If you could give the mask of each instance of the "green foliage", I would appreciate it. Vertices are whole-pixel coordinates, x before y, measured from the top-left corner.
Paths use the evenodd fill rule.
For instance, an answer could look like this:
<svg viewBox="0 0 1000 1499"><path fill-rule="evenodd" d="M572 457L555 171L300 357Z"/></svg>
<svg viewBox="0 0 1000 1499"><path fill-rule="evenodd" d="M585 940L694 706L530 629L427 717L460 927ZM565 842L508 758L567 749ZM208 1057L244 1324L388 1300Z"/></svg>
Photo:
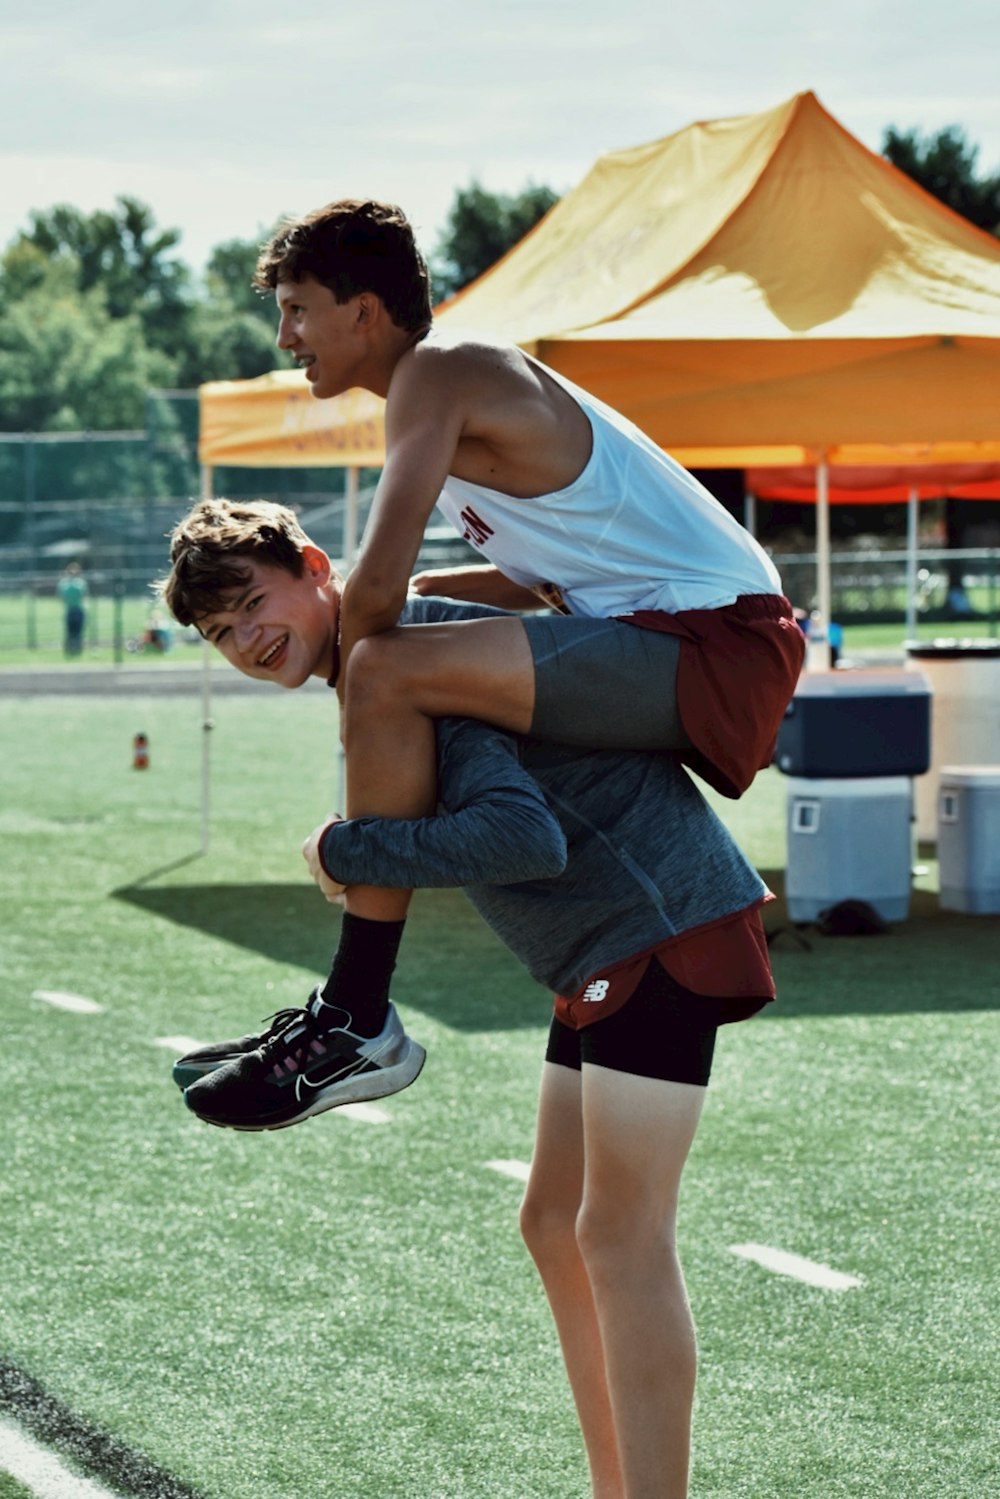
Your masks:
<svg viewBox="0 0 1000 1499"><path fill-rule="evenodd" d="M275 346L276 318L273 296L264 296L253 287L253 278L261 243L269 236L269 231L254 239L232 239L215 246L207 264L204 281L205 294L193 310L191 341L180 357L178 383L194 387L206 380L253 378L286 362Z"/></svg>
<svg viewBox="0 0 1000 1499"><path fill-rule="evenodd" d="M170 254L182 237L177 229L158 230L151 209L137 200L124 195L117 198L114 211L98 210L88 215L69 205L58 205L47 210L35 210L30 216L30 230L21 237L55 263L68 258L75 267L79 290L84 293L100 287L109 316L116 319L138 316L149 346L163 350L170 348L176 339L178 319L183 320L189 311L191 274L185 263Z"/></svg>
<svg viewBox="0 0 1000 1499"><path fill-rule="evenodd" d="M275 318L272 302L251 289L259 241L234 239L215 247L200 286L174 252L180 231L158 227L148 206L122 195L113 209L87 214L65 203L31 213L29 227L14 239L0 259L0 430L49 432L79 429L105 430L143 427L147 390L160 387L195 388L206 380L254 377L283 362L274 345Z"/></svg>
<svg viewBox="0 0 1000 1499"><path fill-rule="evenodd" d="M147 388L173 383L174 365L165 352L149 347L138 315L111 316L101 285L83 291L73 285L73 267L59 260L18 299L6 303L0 323L0 428L7 431L55 431L141 428ZM30 256L18 255L15 277L32 268Z"/></svg>
<svg viewBox="0 0 1000 1499"><path fill-rule="evenodd" d="M941 201L978 226L996 234L1000 233L1000 172L984 177L977 176L978 147L969 142L960 127L953 125L925 137L913 129L902 131L890 126L885 132L882 153L887 159Z"/></svg>
<svg viewBox="0 0 1000 1499"><path fill-rule="evenodd" d="M211 300L221 304L226 302L235 310L256 315L272 330L274 325L274 302L271 294L265 295L255 289L252 283L261 246L270 236L271 230L256 239L234 238L219 244L212 251L206 267L205 280Z"/></svg>
<svg viewBox="0 0 1000 1499"><path fill-rule="evenodd" d="M283 361L275 346L276 317L266 321L257 313L236 309L228 301L205 301L194 308L189 324L190 337L177 352L177 384L183 388L194 388L206 381L253 378L273 369Z"/></svg>
<svg viewBox="0 0 1000 1499"><path fill-rule="evenodd" d="M523 237L559 199L549 187L528 184L518 195L492 194L474 180L468 186L457 191L445 228L431 257L431 269L436 299L440 300L454 293L487 270Z"/></svg>
<svg viewBox="0 0 1000 1499"><path fill-rule="evenodd" d="M0 1499L35 1499L32 1491L9 1473L5 1471L0 1471Z"/></svg>

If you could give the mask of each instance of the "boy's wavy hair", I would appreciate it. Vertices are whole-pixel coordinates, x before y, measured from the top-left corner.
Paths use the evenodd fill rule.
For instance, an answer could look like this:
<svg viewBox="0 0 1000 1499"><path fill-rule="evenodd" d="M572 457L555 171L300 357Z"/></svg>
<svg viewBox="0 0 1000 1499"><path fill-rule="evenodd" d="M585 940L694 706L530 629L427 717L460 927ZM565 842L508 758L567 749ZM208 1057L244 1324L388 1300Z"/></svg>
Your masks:
<svg viewBox="0 0 1000 1499"><path fill-rule="evenodd" d="M312 277L329 288L340 305L362 292L371 291L381 298L395 325L408 331L420 331L432 321L430 280L427 266L405 214L396 205L373 200L342 199L282 225L261 249L253 282L258 291L274 290L280 283Z"/></svg>
<svg viewBox="0 0 1000 1499"><path fill-rule="evenodd" d="M301 578L304 570L303 547L310 544L294 513L286 507L265 501L233 502L224 499L202 500L179 522L170 535L171 572L154 586L176 620L183 625L197 624L204 616L224 609L234 591L248 582L253 563L265 563Z"/></svg>

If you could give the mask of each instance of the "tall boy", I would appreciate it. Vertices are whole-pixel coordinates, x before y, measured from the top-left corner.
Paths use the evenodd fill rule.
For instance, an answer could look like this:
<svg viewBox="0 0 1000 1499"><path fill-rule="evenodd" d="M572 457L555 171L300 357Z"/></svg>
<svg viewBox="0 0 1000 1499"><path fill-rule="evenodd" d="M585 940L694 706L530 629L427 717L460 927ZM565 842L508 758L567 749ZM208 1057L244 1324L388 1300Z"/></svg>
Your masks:
<svg viewBox="0 0 1000 1499"><path fill-rule="evenodd" d="M325 824L306 843L309 866L330 898L346 886L347 922L359 891L462 884L499 936L538 979L558 990L541 1088L537 1141L520 1222L553 1310L587 1451L594 1495L606 1499L682 1499L686 1492L696 1355L694 1329L674 1244L679 1179L703 1105L718 1025L759 1011L774 992L757 910L767 892L673 755L590 751L519 740L479 722L451 718L438 725L441 815L415 819L363 818ZM325 557L278 506L200 504L177 530L166 597L180 616L191 614L238 670L294 688L315 674L336 685L340 586ZM207 1048L176 1064L188 1106L210 1122L250 1129L281 1127L324 1107L389 1091L385 1075L405 1064L407 1041L388 1007L359 1021L317 992L306 1009L277 1016L271 1032ZM403 616L415 630L477 612L443 600L411 599ZM383 1069L376 1044L357 1043L374 1028L386 1039Z"/></svg>
<svg viewBox="0 0 1000 1499"><path fill-rule="evenodd" d="M804 644L772 563L754 541L698 483L627 420L519 350L486 340L442 337L433 330L427 269L403 213L390 204L349 200L329 205L278 231L259 257L256 285L274 290L280 314L278 344L293 353L318 399L335 396L356 384L386 398L386 456L359 558L344 588L340 641L349 816L420 817L434 807L434 718L452 713L546 739L597 748L669 748L724 793L738 796L772 755L776 732L800 671ZM543 599L565 614L442 622L416 631L396 631L424 528L436 503L494 566L476 577L477 600L511 608ZM399 907L382 902L384 931L368 930L368 966L379 986L391 961ZM357 965L345 954L345 981L364 984Z"/></svg>

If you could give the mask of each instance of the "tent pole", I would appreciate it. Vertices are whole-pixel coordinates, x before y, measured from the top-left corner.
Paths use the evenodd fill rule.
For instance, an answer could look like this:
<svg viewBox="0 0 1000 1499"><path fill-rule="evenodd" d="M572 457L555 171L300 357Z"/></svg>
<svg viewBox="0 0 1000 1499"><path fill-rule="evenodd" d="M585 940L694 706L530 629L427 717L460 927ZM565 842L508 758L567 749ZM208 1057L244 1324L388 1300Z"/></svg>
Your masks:
<svg viewBox="0 0 1000 1499"><path fill-rule="evenodd" d="M201 781L201 826L200 851L203 855L208 852L210 837L211 795L211 773L210 738L214 723L211 715L212 697L211 667L212 663L212 648L206 639L202 641L201 699L202 729ZM208 500L213 499L213 468L208 465L201 465L201 499Z"/></svg>
<svg viewBox="0 0 1000 1499"><path fill-rule="evenodd" d="M826 454L822 453L817 465L816 480L816 505L817 605L823 629L828 631L831 620L831 572L830 549L829 482L829 468Z"/></svg>
<svg viewBox="0 0 1000 1499"><path fill-rule="evenodd" d="M815 538L817 575L815 605L810 612L805 669L809 671L827 671L830 667L829 630L831 619L830 538L829 517L829 470L826 454L822 453L817 463L816 474Z"/></svg>
<svg viewBox="0 0 1000 1499"><path fill-rule="evenodd" d="M916 485L911 485L908 498L907 527L907 580L906 639L912 641L916 637L918 539L918 489Z"/></svg>
<svg viewBox="0 0 1000 1499"><path fill-rule="evenodd" d="M344 573L349 572L357 554L358 540L359 467L351 465L346 471L345 504L343 546Z"/></svg>

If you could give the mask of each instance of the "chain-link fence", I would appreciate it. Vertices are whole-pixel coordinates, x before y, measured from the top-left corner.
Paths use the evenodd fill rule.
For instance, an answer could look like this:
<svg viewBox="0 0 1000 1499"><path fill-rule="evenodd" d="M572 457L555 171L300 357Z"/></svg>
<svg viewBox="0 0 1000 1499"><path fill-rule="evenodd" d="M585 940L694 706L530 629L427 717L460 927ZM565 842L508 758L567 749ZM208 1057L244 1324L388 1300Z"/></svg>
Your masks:
<svg viewBox="0 0 1000 1499"><path fill-rule="evenodd" d="M64 612L56 589L68 563L78 563L87 584L84 642L90 651L111 652L116 660L129 651L147 648L149 635L168 622L151 618L154 601L151 584L167 570L167 535L201 489L197 456L198 404L196 391L154 391L148 395L146 429L135 432L0 434L0 665L63 649ZM218 468L213 473L214 493L235 498L265 498L292 506L300 515L305 529L336 561L344 560L347 538L346 470L333 468ZM918 556L917 619L946 625L974 618L988 633L996 634L1000 599L1000 548L965 551L922 550ZM835 551L831 558L833 618L841 623L899 623L901 640L910 607L909 558L904 550ZM815 605L816 559L810 553L774 551L787 595L806 612ZM429 528L420 566L478 558L444 523ZM362 528L378 470L361 473L358 533Z"/></svg>
<svg viewBox="0 0 1000 1499"><path fill-rule="evenodd" d="M1000 548L983 548L966 550L924 549L917 554L915 601L916 621L949 624L976 617L994 635L997 631L1000 602ZM832 617L842 624L906 624L911 595L910 558L906 550L867 550L833 552L830 557ZM814 554L783 554L775 556L787 597L808 612L816 605L817 574Z"/></svg>
<svg viewBox="0 0 1000 1499"><path fill-rule="evenodd" d="M132 651L171 647L186 637L155 611L154 583L168 569L168 535L200 491L197 391L156 391L148 396L146 429L128 432L0 434L0 665L36 660L64 649L65 616L57 588L69 563L77 564L86 586L82 648L119 660ZM349 529L345 469L324 468L215 468L213 492L235 499L265 499L288 505L297 512L307 533L341 566L346 556ZM421 557L422 567L477 556L445 523L431 526ZM359 486L357 534L361 532L379 471L362 469Z"/></svg>

